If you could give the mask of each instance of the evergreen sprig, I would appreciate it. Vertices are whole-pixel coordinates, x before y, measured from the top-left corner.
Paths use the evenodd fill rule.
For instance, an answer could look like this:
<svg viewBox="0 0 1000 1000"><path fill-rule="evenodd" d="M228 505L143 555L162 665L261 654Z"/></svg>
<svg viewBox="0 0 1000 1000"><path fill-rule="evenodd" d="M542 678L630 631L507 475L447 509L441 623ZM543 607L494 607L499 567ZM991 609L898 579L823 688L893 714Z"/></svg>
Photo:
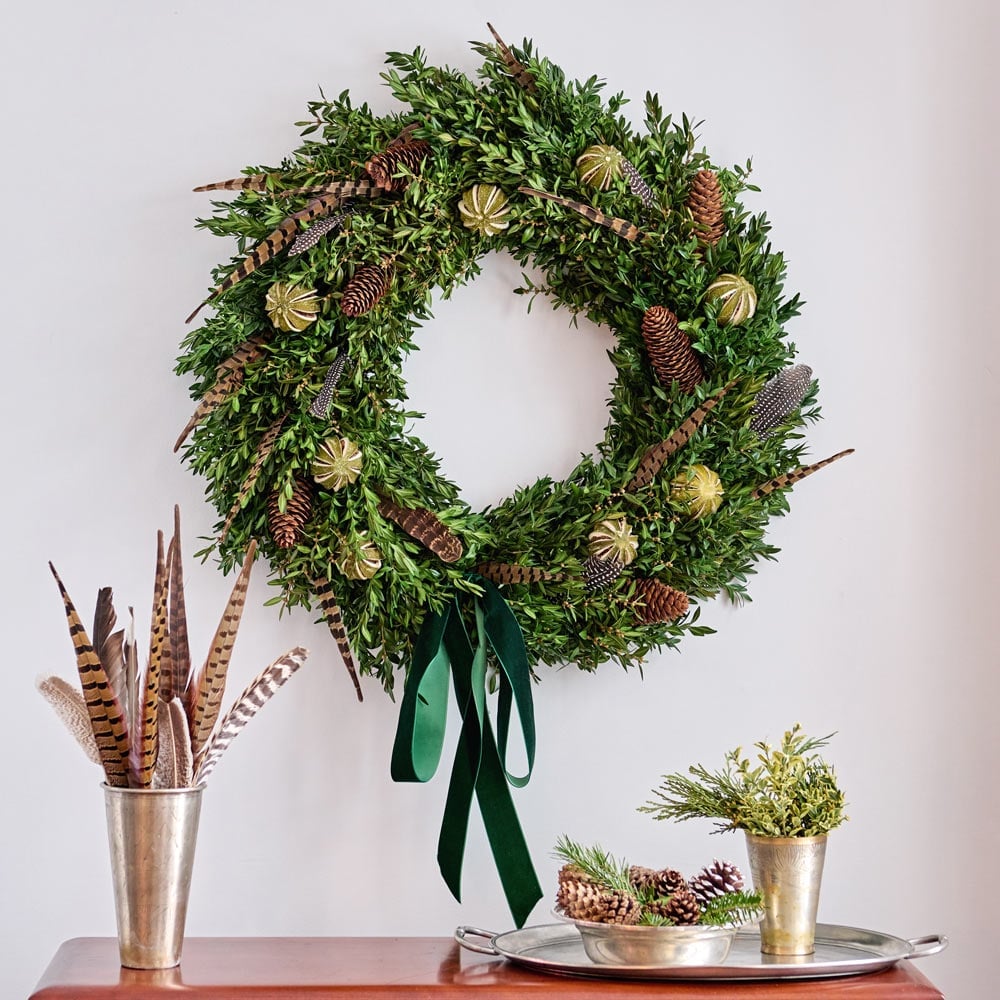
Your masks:
<svg viewBox="0 0 1000 1000"><path fill-rule="evenodd" d="M717 832L741 829L758 836L781 837L807 837L827 834L846 820L844 795L838 786L833 768L815 751L827 745L832 735L820 738L808 738L797 723L784 736L777 749L765 742L755 743L757 764L744 756L740 747L726 753L722 770L710 771L702 765L692 765L686 774L675 773L664 776L652 799L639 809L661 820L716 819Z"/></svg>
<svg viewBox="0 0 1000 1000"><path fill-rule="evenodd" d="M558 840L554 853L554 857L577 868L599 887L613 891L619 891L633 894L634 890L629 877L629 863L615 858L598 845L586 847L564 835Z"/></svg>
<svg viewBox="0 0 1000 1000"><path fill-rule="evenodd" d="M623 114L624 96L604 97L601 80L573 81L527 42L514 52L537 81L538 95L528 94L509 74L492 43L472 46L484 59L476 78L429 64L423 51L389 53L383 78L402 109L380 117L345 93L310 101L299 148L277 165L250 166L246 173L266 176L266 190L217 201L199 226L229 241L233 258L213 271L215 285L287 215L304 207L311 195L288 193L333 179L351 180L409 124L432 149L419 172L399 196L358 201L340 229L295 258L281 252L212 302L214 313L186 337L177 367L199 398L215 384L216 367L250 336L267 336L264 355L246 366L241 385L194 430L184 452L223 521L239 495L264 432L282 415L286 421L263 470L223 541L208 546L228 572L254 537L272 567L275 605L311 607L315 579L331 580L363 673L375 674L391 692L396 674L406 669L424 617L479 584L469 575L482 561L516 562L557 572L559 581L508 586L503 593L523 628L530 663L594 668L607 661L639 666L648 652L712 630L700 624L698 602L721 594L742 602L757 562L778 552L765 538L767 521L789 509L783 490L753 500L752 488L803 463L802 424L817 417L814 388L785 433L758 440L748 427L755 392L796 356L784 327L798 313L799 297L784 295L785 259L771 248L769 220L745 210L738 199L750 186L749 166L719 167L699 148L693 122L664 114L656 95L647 95L641 132ZM502 249L541 275L518 290L604 326L615 370L605 435L562 482L542 477L484 511L472 511L413 428L421 416L407 409L402 362L417 345L435 293L446 298L478 275L486 253ZM316 449L333 433L359 444L365 460L360 480L337 493L319 489L300 545L280 550L267 532L267 498L274 491L287 497L297 476L309 476ZM689 395L659 384L652 373L639 327L646 307L669 303L700 355L708 380ZM614 586L587 594L582 572L589 530L613 507L624 512L639 540L638 557ZM670 459L651 487L621 496L644 451L676 429L698 403L733 378L737 383L686 447ZM595 142L615 145L643 174L656 195L649 212L621 178L603 193L579 186L575 157ZM463 542L464 558L447 566L377 512L383 495L402 505L431 509ZM727 232L715 247L700 247L685 204L692 175L706 166L717 170L726 200ZM264 309L265 292L278 281L316 288L325 306L314 323L292 335L274 331ZM474 183L498 184L510 198L510 229L488 239L462 226L457 207L463 193ZM714 468L725 486L725 504L710 518L694 521L670 493L670 479L695 462ZM722 272L738 272L758 290L758 312L740 328L719 325L704 290ZM364 264L392 262L392 286L371 314L348 318L337 307L345 282ZM658 578L692 598L691 613L671 623L643 624L636 612L635 577ZM557 193L640 223L644 238L630 243L564 207L517 193L522 185ZM380 550L383 567L371 581L347 580L336 568L343 548L356 548L362 535ZM342 352L352 359L323 421L308 412L330 364Z"/></svg>

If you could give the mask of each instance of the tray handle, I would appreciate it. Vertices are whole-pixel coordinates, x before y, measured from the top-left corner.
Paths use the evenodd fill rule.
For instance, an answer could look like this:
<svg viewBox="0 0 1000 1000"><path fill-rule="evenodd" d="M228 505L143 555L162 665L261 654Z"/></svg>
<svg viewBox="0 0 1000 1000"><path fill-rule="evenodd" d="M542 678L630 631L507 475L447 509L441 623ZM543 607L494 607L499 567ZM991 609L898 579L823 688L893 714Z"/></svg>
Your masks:
<svg viewBox="0 0 1000 1000"><path fill-rule="evenodd" d="M477 953L500 957L500 953L493 944L493 939L497 936L495 932L465 925L461 925L456 928L454 935L455 940L464 948ZM485 946L471 942L469 938L483 938L489 940L490 944Z"/></svg>
<svg viewBox="0 0 1000 1000"><path fill-rule="evenodd" d="M905 958L910 959L921 958L940 953L948 946L948 938L941 934L932 934L908 939L909 944L912 950Z"/></svg>

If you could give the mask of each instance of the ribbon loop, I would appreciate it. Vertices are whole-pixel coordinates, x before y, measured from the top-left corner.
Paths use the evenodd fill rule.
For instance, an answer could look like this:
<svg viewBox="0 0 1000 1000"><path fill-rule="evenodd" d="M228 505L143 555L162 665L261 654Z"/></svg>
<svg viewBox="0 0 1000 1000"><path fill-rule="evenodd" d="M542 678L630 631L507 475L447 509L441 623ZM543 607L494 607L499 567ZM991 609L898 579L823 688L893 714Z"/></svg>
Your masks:
<svg viewBox="0 0 1000 1000"><path fill-rule="evenodd" d="M520 928L542 895L509 788L525 786L530 778L535 758L535 730L529 665L520 626L495 585L477 578L484 592L474 597L475 641L467 633L458 596L441 612L429 614L421 628L404 694L392 753L391 774L394 781L428 781L435 773L443 750L449 672L462 718L462 730L454 759L436 855L442 876L456 900L461 900L461 874L473 796L477 799L491 849L511 913ZM528 761L525 775L511 775L506 760L512 713L516 710ZM500 677L497 716L499 740L495 737L486 702L487 658L491 650L499 666Z"/></svg>

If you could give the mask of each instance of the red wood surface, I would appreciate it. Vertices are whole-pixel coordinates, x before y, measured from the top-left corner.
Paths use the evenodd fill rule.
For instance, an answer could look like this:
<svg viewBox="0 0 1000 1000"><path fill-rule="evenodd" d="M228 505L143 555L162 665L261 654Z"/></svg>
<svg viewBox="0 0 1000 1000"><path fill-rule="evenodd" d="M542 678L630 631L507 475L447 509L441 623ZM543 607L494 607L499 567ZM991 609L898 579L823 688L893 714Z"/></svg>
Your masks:
<svg viewBox="0 0 1000 1000"><path fill-rule="evenodd" d="M32 995L32 1000L168 1000L187 997L214 1000L313 1000L323 997L351 1000L538 1000L551 997L561 1000L689 1000L728 997L738 1000L833 1000L942 1000L943 995L907 960L881 973L835 979L773 982L641 982L549 976L462 949L452 939L436 937L362 938L190 938L185 941L181 967L161 972L120 969L115 938L76 938L62 944Z"/></svg>

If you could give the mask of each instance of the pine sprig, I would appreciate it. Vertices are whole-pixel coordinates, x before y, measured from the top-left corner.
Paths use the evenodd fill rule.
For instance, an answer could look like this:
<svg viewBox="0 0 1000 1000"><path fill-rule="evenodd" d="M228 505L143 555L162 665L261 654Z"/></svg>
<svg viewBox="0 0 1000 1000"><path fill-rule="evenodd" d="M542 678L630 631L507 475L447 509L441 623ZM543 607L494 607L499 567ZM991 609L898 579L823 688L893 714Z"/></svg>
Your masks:
<svg viewBox="0 0 1000 1000"><path fill-rule="evenodd" d="M577 868L600 888L635 894L629 878L629 866L627 862L617 859L597 845L586 847L563 835L559 839L553 853L556 858Z"/></svg>
<svg viewBox="0 0 1000 1000"><path fill-rule="evenodd" d="M749 923L759 918L763 910L763 898L759 893L740 891L722 894L708 901L702 908L699 923L707 925L725 926Z"/></svg>

